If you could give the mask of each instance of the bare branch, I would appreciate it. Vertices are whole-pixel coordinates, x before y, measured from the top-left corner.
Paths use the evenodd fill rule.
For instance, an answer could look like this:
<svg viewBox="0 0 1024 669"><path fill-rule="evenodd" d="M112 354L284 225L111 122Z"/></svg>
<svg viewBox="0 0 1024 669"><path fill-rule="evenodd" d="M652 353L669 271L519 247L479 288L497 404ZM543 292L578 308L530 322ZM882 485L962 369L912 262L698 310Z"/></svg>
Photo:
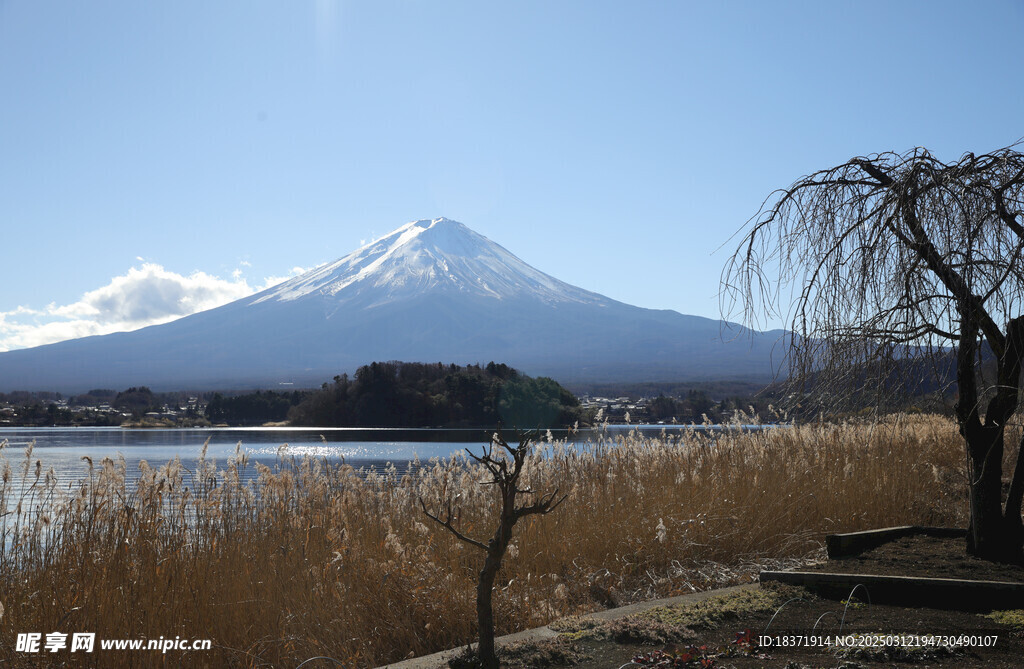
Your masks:
<svg viewBox="0 0 1024 669"><path fill-rule="evenodd" d="M1024 563L1024 520L1024 458L1019 458L1004 506L1001 474L1005 426L1018 407L1024 352L1024 156L1022 142L984 155L967 154L947 164L920 147L902 154L890 152L858 158L802 178L786 189L774 192L745 227L745 233L723 271L721 301L727 321L735 308L745 323L754 324L758 313L785 316L788 322L790 396L799 402L813 388L814 398L834 406L868 396L879 402L891 395L912 394L933 373L935 387L946 388L955 378L958 392L956 414L968 453L971 512L968 546L975 554Z"/></svg>
<svg viewBox="0 0 1024 669"><path fill-rule="evenodd" d="M452 525L451 511L449 506L447 517L443 520L436 515L430 512L422 498L418 498L423 511L427 517L439 524L460 540L486 551L488 550L487 545L463 534Z"/></svg>
<svg viewBox="0 0 1024 669"><path fill-rule="evenodd" d="M564 495L556 501L555 500L560 490L556 489L554 491L546 495L534 504L517 508L515 511L517 517L519 518L535 514L545 515L555 510L569 495Z"/></svg>
<svg viewBox="0 0 1024 669"><path fill-rule="evenodd" d="M951 347L961 341L961 324L966 315L976 321L994 355L1001 358L1005 349L1004 324L1021 312L1024 297L1024 157L1014 146L985 155L967 155L948 165L921 148L903 154L889 153L860 157L800 179L790 187L774 192L748 224L744 238L724 269L721 297L724 317L756 327L760 314L785 316L792 333L787 361L794 389L814 377L824 384L827 379L856 380L860 389L868 389L863 374L849 375L850 366L878 365L871 388L893 390L893 369L919 358L934 357L936 370L951 370ZM791 287L793 300L787 309L786 297Z"/></svg>

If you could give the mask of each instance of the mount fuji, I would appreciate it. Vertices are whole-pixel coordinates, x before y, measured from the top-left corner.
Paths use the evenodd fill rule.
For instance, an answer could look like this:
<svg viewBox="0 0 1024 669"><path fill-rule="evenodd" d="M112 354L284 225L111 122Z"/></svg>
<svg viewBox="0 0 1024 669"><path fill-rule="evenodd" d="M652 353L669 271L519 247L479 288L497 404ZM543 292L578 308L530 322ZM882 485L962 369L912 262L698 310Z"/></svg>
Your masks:
<svg viewBox="0 0 1024 669"><path fill-rule="evenodd" d="M129 332L83 338L0 354L0 389L81 391L90 388L147 385L155 389L275 387L284 382L307 387L376 360L469 363L503 362L532 375L549 375L560 381L677 381L723 379L766 380L772 376L771 351L782 332L756 333L721 321L632 306L568 284L535 269L499 245L455 221L441 218L411 222L346 256L249 297L168 323Z"/></svg>

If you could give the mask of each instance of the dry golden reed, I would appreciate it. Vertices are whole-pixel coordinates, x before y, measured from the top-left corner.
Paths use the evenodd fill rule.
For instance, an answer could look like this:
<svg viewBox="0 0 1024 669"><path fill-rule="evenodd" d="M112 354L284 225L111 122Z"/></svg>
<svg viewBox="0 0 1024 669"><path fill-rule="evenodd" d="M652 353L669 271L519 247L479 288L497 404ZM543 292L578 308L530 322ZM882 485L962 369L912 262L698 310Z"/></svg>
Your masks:
<svg viewBox="0 0 1024 669"><path fill-rule="evenodd" d="M69 666L293 667L312 657L329 657L342 666L368 667L465 643L475 637L474 585L481 555L424 518L417 499L436 509L450 501L461 531L481 539L492 534L496 505L483 473L461 459L426 463L410 474L359 471L313 459L286 460L274 470L257 464L258 476L243 482L248 458L240 451L220 468L204 457L193 471L177 460L155 469L143 463L138 481L127 481L125 461L86 462L82 482L62 487L27 454L14 468L0 461L0 507L4 533L0 547L0 659L6 667L35 666L46 658L13 652L17 632L95 632L98 638L210 638L214 649L201 652L111 651L60 655ZM495 600L499 634L542 624L554 618L636 600L751 580L760 566L787 564L819 555L825 533L904 524L964 524L963 449L954 425L943 417L901 416L873 422L800 426L739 433L701 433L646 439L636 434L577 448L546 440L524 475L532 490L568 490L570 498L553 514L520 522L503 567ZM337 666L326 659L306 666Z"/></svg>

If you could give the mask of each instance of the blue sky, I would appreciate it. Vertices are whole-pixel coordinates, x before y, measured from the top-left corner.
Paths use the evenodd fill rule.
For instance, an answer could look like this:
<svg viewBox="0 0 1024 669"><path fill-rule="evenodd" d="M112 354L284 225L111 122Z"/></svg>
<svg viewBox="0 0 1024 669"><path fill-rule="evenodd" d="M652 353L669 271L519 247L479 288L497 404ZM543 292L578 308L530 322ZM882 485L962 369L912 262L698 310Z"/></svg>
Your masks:
<svg viewBox="0 0 1024 669"><path fill-rule="evenodd" d="M299 270L332 260L410 220L444 216L461 221L557 278L632 304L718 318L719 276L736 232L774 188L857 155L924 146L947 160L1008 145L1024 136L1024 79L1020 40L1024 27L1024 2L537 2L239 1L154 3L0 0L0 229L3 233L0 350L157 322L244 295Z"/></svg>

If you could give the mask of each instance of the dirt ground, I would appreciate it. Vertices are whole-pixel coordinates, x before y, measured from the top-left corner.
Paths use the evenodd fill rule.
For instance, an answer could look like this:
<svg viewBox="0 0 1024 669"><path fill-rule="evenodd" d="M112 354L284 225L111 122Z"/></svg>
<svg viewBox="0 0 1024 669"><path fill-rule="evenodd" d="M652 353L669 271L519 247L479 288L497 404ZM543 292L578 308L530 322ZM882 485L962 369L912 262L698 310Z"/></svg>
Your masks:
<svg viewBox="0 0 1024 669"><path fill-rule="evenodd" d="M923 535L915 535L894 540L857 556L832 560L820 565L803 569L809 571L830 571L839 573L893 575L1017 582L1024 582L1024 566L994 563L968 555L965 551L965 540L961 538L942 538Z"/></svg>
<svg viewBox="0 0 1024 669"><path fill-rule="evenodd" d="M990 667L1005 669L1024 667L1024 610L984 615L966 612L872 604L853 598L850 602L822 599L805 590L772 583L764 587L706 600L698 604L680 607L663 607L615 621L600 623L585 618L563 620L550 626L560 632L559 639L509 648L504 654L503 663L510 667L570 666L585 669L632 667L713 667L801 669L823 667L849 669L884 667ZM905 575L1024 582L1024 567L989 563L965 555L963 540L917 536L900 539L855 557L831 561L818 567L823 571Z"/></svg>
<svg viewBox="0 0 1024 669"><path fill-rule="evenodd" d="M780 610L729 614L712 626L676 626L673 633L655 617L637 616L635 620L580 630L568 625L559 639L514 648L504 654L503 663L511 667L567 666L588 669L631 667L714 667L798 669L824 667L848 669L883 667L993 667L999 669L1020 668L1024 662L1024 627L1005 624L977 614L868 604L859 602L846 603L815 598L808 593L790 589Z"/></svg>

